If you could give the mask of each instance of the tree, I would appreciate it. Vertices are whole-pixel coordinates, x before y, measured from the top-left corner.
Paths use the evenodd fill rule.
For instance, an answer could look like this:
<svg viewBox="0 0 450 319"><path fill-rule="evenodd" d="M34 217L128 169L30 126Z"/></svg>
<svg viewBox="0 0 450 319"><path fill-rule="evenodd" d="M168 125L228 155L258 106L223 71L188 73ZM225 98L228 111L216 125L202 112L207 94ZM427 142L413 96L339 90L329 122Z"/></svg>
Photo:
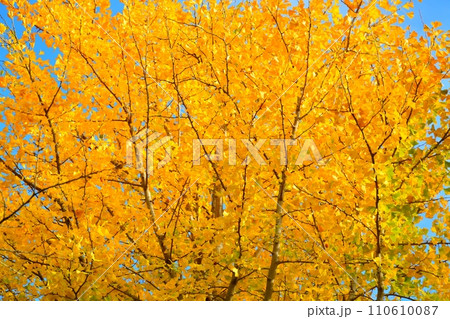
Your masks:
<svg viewBox="0 0 450 319"><path fill-rule="evenodd" d="M250 1L233 5L228 1L124 1L124 11L113 15L106 0L63 0L48 1L2 0L10 17L24 25L21 33L10 23L2 24L1 45L8 53L0 80L5 93L0 102L0 113L6 126L0 133L0 230L0 295L2 299L93 300L331 300L449 299L450 295L450 216L445 187L449 180L449 100L441 82L449 77L448 34L439 28L439 22L425 28L425 38L398 25L413 4L396 0L313 0L293 6L288 1ZM36 47L40 40L59 53L55 61L42 59ZM166 137L165 144L154 152L155 166L150 160L153 133ZM206 139L213 143L200 142L195 166L192 145ZM156 167L170 151L172 160ZM142 154L142 169L126 160L138 161ZM430 230L422 225L425 218L432 224Z"/></svg>

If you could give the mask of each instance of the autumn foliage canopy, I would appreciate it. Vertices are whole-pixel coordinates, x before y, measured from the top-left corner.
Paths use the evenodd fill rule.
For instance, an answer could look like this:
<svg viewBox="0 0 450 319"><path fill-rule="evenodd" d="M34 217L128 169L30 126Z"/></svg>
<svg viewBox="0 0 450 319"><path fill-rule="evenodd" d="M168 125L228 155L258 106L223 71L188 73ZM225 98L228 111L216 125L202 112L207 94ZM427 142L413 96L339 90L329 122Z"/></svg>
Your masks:
<svg viewBox="0 0 450 319"><path fill-rule="evenodd" d="M241 1L160 1L124 0L123 11L113 14L108 0L1 0L9 15L0 26L1 49L6 52L1 74L0 121L4 123L0 132L0 300L433 300L450 298L450 218L448 202L449 168L450 105L443 81L449 77L449 32L441 30L439 22L424 26L424 36L399 25L412 14L409 0L313 0L293 5L285 0ZM198 166L193 159L195 142L202 139L222 141L223 153L214 145L201 145ZM155 133L168 141L151 154L149 136ZM56 59L45 58L38 44L58 53ZM306 141L313 141L316 148L304 147ZM305 161L297 161L299 154L306 151ZM141 155L143 167L135 165ZM170 156L165 165L157 165Z"/></svg>

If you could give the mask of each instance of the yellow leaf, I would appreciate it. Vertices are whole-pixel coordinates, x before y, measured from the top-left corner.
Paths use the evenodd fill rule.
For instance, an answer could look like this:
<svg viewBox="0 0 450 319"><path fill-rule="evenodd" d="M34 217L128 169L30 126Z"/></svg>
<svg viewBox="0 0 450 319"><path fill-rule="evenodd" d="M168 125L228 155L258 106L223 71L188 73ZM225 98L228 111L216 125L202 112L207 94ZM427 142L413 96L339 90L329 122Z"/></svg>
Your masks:
<svg viewBox="0 0 450 319"><path fill-rule="evenodd" d="M434 29L439 28L442 24L442 23L438 21L433 21L435 22L431 22L431 26L432 25Z"/></svg>

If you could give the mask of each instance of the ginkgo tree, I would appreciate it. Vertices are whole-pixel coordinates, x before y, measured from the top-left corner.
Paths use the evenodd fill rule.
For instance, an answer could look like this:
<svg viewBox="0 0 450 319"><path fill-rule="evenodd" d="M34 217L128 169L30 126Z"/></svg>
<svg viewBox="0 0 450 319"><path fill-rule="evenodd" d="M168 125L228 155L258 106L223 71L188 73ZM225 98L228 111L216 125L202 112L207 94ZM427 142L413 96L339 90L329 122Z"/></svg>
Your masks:
<svg viewBox="0 0 450 319"><path fill-rule="evenodd" d="M284 0L241 1L159 1L123 0L124 9L114 15L107 0L0 0L9 12L0 26L2 51L8 52L2 65L0 117L4 125L0 135L0 300L433 300L450 298L450 217L448 203L449 161L449 99L442 82L449 77L449 32L441 29L439 22L424 26L424 37L398 25L412 15L412 2L397 0L314 0L291 3ZM56 60L44 60L38 49L38 41L58 52ZM167 137L165 144L153 153L151 136ZM201 147L195 159L194 144ZM156 164L171 155L164 165ZM142 156L141 167L135 163Z"/></svg>

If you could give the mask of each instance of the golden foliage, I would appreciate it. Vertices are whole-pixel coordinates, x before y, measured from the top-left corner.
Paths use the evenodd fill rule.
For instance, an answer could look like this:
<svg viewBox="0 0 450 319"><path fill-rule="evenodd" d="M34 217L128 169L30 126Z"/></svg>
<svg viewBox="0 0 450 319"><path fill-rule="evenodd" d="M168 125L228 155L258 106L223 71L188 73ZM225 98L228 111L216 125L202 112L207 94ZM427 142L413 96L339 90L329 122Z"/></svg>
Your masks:
<svg viewBox="0 0 450 319"><path fill-rule="evenodd" d="M0 24L2 47L9 50L0 82L5 93L0 99L0 115L7 125L0 133L0 295L1 299L88 300L262 300L357 300L398 298L425 299L450 299L449 235L450 215L442 190L448 185L449 113L448 93L442 89L442 80L449 77L448 34L433 24L422 38L399 27L401 1L343 1L350 10L342 14L339 0L313 0L293 6L287 1L246 1L234 6L228 1L124 1L124 11L113 16L108 1L66 0L42 1L4 0L10 15L25 26L23 34ZM172 160L151 176L125 164L127 140L147 130L171 136ZM241 140L280 139L313 139L327 164L320 167L313 160L294 165L303 143L289 146L287 167L279 163L280 148L266 142L259 150L267 165L259 165L254 158L246 165L240 165L249 154ZM224 139L225 160L192 166L192 143L193 139ZM38 40L59 52L55 61L45 60L36 48ZM236 139L236 165L230 165L228 139ZM432 221L431 232L420 226L425 217ZM162 149L155 153L158 160L164 157Z"/></svg>

